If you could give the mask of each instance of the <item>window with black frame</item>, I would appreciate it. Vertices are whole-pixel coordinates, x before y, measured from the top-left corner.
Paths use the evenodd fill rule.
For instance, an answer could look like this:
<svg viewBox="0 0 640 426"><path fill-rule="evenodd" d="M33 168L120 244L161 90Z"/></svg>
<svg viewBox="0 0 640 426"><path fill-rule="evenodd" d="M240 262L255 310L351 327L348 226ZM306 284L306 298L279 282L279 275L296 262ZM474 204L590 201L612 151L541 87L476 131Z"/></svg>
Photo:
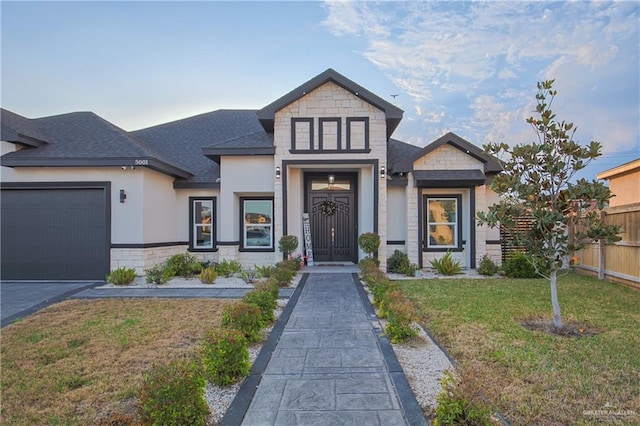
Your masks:
<svg viewBox="0 0 640 426"><path fill-rule="evenodd" d="M190 236L189 240L190 246L190 250L199 251L215 250L215 198L208 198L190 197Z"/></svg>
<svg viewBox="0 0 640 426"><path fill-rule="evenodd" d="M461 195L430 195L424 197L425 225L425 250L439 251L452 250L461 248Z"/></svg>
<svg viewBox="0 0 640 426"><path fill-rule="evenodd" d="M242 233L241 238L242 249L246 251L273 251L274 247L273 238L273 198L241 198L242 214Z"/></svg>

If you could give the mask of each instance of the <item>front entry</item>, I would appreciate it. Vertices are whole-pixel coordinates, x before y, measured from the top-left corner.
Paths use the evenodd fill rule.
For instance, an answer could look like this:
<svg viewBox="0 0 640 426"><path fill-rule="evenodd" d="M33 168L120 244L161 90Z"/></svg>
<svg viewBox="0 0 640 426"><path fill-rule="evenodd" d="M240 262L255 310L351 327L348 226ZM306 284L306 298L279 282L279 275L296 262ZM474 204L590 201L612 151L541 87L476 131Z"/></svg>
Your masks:
<svg viewBox="0 0 640 426"><path fill-rule="evenodd" d="M357 219L355 197L356 179L357 175L353 173L333 174L335 173L308 173L306 177L306 209L309 213L314 257L315 262L341 262L349 261L357 263L357 245L356 241L357 229Z"/></svg>

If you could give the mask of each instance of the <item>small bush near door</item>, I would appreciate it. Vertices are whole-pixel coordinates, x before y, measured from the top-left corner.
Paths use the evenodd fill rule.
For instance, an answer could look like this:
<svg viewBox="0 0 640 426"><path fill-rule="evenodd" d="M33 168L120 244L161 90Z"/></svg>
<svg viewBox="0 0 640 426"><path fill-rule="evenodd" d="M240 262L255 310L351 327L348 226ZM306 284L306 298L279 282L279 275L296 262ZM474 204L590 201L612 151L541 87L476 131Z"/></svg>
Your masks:
<svg viewBox="0 0 640 426"><path fill-rule="evenodd" d="M387 259L387 272L393 273L406 274L410 267L410 261L407 254L401 251L396 249L391 256Z"/></svg>

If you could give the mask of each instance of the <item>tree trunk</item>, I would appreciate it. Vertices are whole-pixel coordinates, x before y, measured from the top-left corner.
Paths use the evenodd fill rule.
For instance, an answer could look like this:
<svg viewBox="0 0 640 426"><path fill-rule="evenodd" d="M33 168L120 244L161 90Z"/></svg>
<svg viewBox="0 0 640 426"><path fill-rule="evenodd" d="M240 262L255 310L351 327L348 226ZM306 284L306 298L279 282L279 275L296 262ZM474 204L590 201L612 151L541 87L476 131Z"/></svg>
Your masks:
<svg viewBox="0 0 640 426"><path fill-rule="evenodd" d="M551 295L554 317L554 327L558 329L563 327L561 316L560 306L558 301L557 286L557 270L553 268L550 272Z"/></svg>

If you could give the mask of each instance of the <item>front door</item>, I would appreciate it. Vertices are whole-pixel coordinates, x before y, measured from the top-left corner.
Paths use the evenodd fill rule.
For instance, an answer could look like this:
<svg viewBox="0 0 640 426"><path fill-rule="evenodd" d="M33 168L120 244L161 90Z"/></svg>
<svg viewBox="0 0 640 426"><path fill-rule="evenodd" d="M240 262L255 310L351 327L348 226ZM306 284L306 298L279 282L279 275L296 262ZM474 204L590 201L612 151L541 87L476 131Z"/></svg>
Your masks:
<svg viewBox="0 0 640 426"><path fill-rule="evenodd" d="M357 262L356 230L355 188L356 174L317 174L307 174L307 210L310 216L311 234L313 247L314 261L319 262L346 261Z"/></svg>

